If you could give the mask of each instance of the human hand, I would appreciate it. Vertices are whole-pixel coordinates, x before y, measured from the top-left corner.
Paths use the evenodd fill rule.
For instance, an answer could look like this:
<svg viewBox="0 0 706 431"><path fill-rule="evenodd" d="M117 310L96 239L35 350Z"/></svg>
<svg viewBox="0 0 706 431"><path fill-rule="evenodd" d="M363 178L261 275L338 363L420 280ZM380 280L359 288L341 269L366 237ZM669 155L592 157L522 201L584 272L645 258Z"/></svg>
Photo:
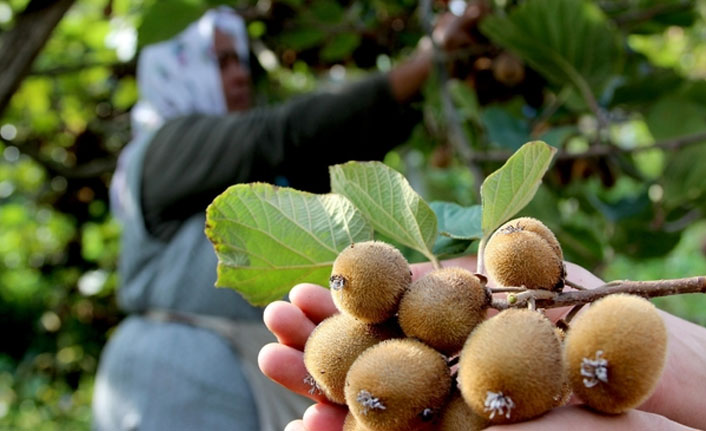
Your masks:
<svg viewBox="0 0 706 431"><path fill-rule="evenodd" d="M490 10L489 6L485 0L474 0L469 2L461 15L457 16L450 12L443 13L438 18L434 26L432 33L432 38L434 42L438 47L447 52L469 47L476 41L473 35L473 31L477 26L482 17L488 14Z"/></svg>
<svg viewBox="0 0 706 431"><path fill-rule="evenodd" d="M341 430L345 416L348 411L347 407L330 403L322 394L310 393L311 387L305 380L308 375L303 362L303 349L309 335L318 323L337 312L329 290L315 284L301 284L294 287L289 294L290 302L278 301L269 304L264 311L264 322L277 338L278 343L272 343L263 347L258 358L260 367L263 373L275 381L295 392L306 396L317 402L305 412L302 420L295 421L289 424L285 431L305 430ZM476 264L474 256L443 261L444 266L459 266L475 272ZM412 280L417 279L432 269L431 263L411 264Z"/></svg>
<svg viewBox="0 0 706 431"><path fill-rule="evenodd" d="M534 420L517 424L490 428L494 430L545 430L573 428L577 430L603 428L631 430L673 430L691 429L683 424L706 430L706 414L700 405L706 394L706 329L662 312L668 330L669 342L669 351L664 373L653 395L639 409L615 416L598 414L578 406L579 400L573 400L572 405L558 408ZM302 284L294 287L290 293L290 302L280 301L271 304L266 308L264 317L266 325L276 335L279 342L266 345L260 353L259 361L261 370L272 379L298 393L308 396L317 402L306 411L302 419L289 424L285 431L306 430L310 431L327 430L340 430L347 411L345 407L330 403L321 395L308 393L312 386L304 382L308 374L303 363L303 347L310 333L321 320L337 312L328 290L320 286L309 284ZM568 280L588 288L594 288L603 284L601 280L579 266L567 263ZM461 266L475 272L475 260L469 257L443 262L444 266ZM414 280L431 269L430 264L416 264L411 266ZM569 309L549 309L547 315L554 321L564 316Z"/></svg>

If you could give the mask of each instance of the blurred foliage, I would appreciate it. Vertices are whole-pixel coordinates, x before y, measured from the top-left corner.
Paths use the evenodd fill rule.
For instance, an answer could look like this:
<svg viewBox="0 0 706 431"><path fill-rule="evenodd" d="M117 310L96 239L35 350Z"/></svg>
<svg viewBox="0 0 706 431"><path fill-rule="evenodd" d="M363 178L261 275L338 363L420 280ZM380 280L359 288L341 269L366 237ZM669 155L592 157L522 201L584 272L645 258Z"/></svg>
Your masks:
<svg viewBox="0 0 706 431"><path fill-rule="evenodd" d="M477 204L480 180L502 164L497 155L508 154L529 139L542 139L560 149L560 155L526 213L540 218L556 231L568 257L608 279L650 279L683 277L706 274L706 178L701 171L706 159L706 0L490 0L489 16L472 32L476 45L447 64L455 79L448 82L431 79L423 98L424 119L405 145L388 154L385 162L403 173L427 201L450 201L465 207ZM60 22L0 118L0 392L0 429L39 430L89 429L92 379L103 343L122 316L114 301L120 229L110 217L107 188L118 152L130 139L128 111L136 99L135 58L141 46L172 36L208 8L225 2L214 0L77 0ZM264 104L305 91L337 85L371 71L386 71L412 50L424 33L419 8L427 3L410 0L241 0L229 2L247 18ZM706 325L706 301L701 294L655 300L661 307ZM32 3L28 0L0 0L0 36L14 26L16 16ZM431 2L434 14L457 7L459 0ZM457 120L444 107L444 89L450 94ZM459 121L463 137L451 138L452 121ZM473 158L465 158L457 145L471 146ZM678 141L693 134L703 134L688 145Z"/></svg>

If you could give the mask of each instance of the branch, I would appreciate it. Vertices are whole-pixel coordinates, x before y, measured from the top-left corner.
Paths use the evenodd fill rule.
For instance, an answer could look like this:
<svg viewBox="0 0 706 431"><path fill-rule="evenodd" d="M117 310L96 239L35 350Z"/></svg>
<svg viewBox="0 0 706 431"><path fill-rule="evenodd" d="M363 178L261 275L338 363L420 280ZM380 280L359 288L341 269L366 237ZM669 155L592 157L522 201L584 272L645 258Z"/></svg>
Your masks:
<svg viewBox="0 0 706 431"><path fill-rule="evenodd" d="M551 308L571 306L590 303L609 295L619 293L633 294L648 298L690 293L706 293L706 275L686 278L649 281L636 281L624 280L611 282L595 289L591 289L553 293L548 291L528 290L519 294L511 294L505 299L493 299L491 307L500 310L511 308L524 308L533 300L537 308Z"/></svg>
<svg viewBox="0 0 706 431"><path fill-rule="evenodd" d="M14 27L8 31L0 35L0 73L0 114L4 111L13 95L29 71L32 63L46 43L52 32L68 9L72 6L75 0L57 0L49 2L45 0L31 0L23 12L17 16Z"/></svg>
<svg viewBox="0 0 706 431"><path fill-rule="evenodd" d="M616 154L631 154L658 149L660 150L675 151L690 145L706 142L706 131L705 131L657 142L650 145L628 148L624 148L611 145L593 145L586 150L581 152L568 152L564 150L559 150L556 156L556 160L570 160L581 159L611 155ZM471 159L476 162L505 162L514 152L502 150L492 150L490 151L478 152L471 154Z"/></svg>
<svg viewBox="0 0 706 431"><path fill-rule="evenodd" d="M113 75L117 77L128 76L134 76L136 73L136 56L131 61L125 62L89 62L81 64L66 65L62 65L50 68L29 71L28 75L35 76L46 76L50 77L76 73L92 68L107 68L113 70Z"/></svg>
<svg viewBox="0 0 706 431"><path fill-rule="evenodd" d="M470 144L462 127L462 122L450 96L447 85L449 80L448 72L444 61L446 57L434 40L433 35L432 12L432 0L423 0L420 4L421 18L423 27L432 44L432 56L436 73L439 81L439 88L443 111L449 131L449 140L462 161L469 167L476 180L477 184L481 184L483 179L482 172L475 166ZM478 194L476 197L480 198L479 186L476 190Z"/></svg>
<svg viewBox="0 0 706 431"><path fill-rule="evenodd" d="M691 0L684 0L677 3L671 3L667 2L663 3L658 3L651 7L643 9L633 10L629 10L624 13L618 15L614 18L614 22L619 26L624 27L642 23L662 14L682 11L694 8L694 2Z"/></svg>
<svg viewBox="0 0 706 431"><path fill-rule="evenodd" d="M58 163L43 156L40 151L32 146L26 143L23 145L14 146L23 154L30 157L37 163L43 166L49 174L54 175L62 176L69 179L76 179L97 178L104 174L111 173L114 171L117 163L117 156L111 156L92 160L86 163L71 167Z"/></svg>

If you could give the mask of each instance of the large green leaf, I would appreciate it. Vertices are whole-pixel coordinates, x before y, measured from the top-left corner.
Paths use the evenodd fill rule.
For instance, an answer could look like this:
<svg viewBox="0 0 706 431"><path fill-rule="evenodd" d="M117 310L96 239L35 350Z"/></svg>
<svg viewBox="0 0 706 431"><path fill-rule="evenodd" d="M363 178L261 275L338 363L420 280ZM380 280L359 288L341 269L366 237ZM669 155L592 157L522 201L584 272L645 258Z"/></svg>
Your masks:
<svg viewBox="0 0 706 431"><path fill-rule="evenodd" d="M588 91L595 95L600 93L607 81L620 65L622 52L617 31L594 3L584 0L527 0L517 7L508 16L494 15L485 18L481 25L481 31L497 44L515 53L546 78L561 87L571 83L585 98Z"/></svg>
<svg viewBox="0 0 706 431"><path fill-rule="evenodd" d="M205 6L198 1L194 0L172 0L165 2L157 2L151 5L146 11L143 16L142 22L138 29L138 46L141 47L168 39L177 34L201 16L205 10Z"/></svg>
<svg viewBox="0 0 706 431"><path fill-rule="evenodd" d="M465 254L471 244L482 237L481 222L481 205L476 205L464 207L455 203L449 202L436 201L429 204L437 216L439 233L433 248L433 253L439 257L451 256L461 254Z"/></svg>
<svg viewBox="0 0 706 431"><path fill-rule="evenodd" d="M554 156L556 149L540 141L528 142L511 156L502 167L487 177L481 187L482 213L482 229L484 237L488 237L496 228L519 212L530 202L537 190Z"/></svg>
<svg viewBox="0 0 706 431"><path fill-rule="evenodd" d="M352 54L355 49L360 45L361 39L359 34L348 32L344 32L334 35L325 45L321 51L321 56L323 60L331 62L341 60Z"/></svg>
<svg viewBox="0 0 706 431"><path fill-rule="evenodd" d="M666 165L662 175L661 182L664 188L664 203L671 208L675 208L688 202L702 202L706 188L706 177L701 169L706 161L706 141L671 152L666 154ZM658 140L677 138L706 131L706 104L693 101L688 99L686 94L668 96L656 102L647 113L646 120L651 133Z"/></svg>
<svg viewBox="0 0 706 431"><path fill-rule="evenodd" d="M474 205L469 207L465 207L451 202L444 202L439 201L430 203L430 205L437 217L439 226L439 233L450 238L468 240L482 238L481 221L482 212L481 205Z"/></svg>
<svg viewBox="0 0 706 431"><path fill-rule="evenodd" d="M491 143L499 147L509 149L513 151L518 150L522 142L528 142L530 135L530 129L528 123L522 119L511 114L508 110L496 105L485 108L482 114L483 123L488 134L488 137Z"/></svg>
<svg viewBox="0 0 706 431"><path fill-rule="evenodd" d="M213 244L219 260L217 286L234 288L254 305L264 305L283 296L294 284L307 281L326 285L333 262L340 251L351 243L373 239L373 229L364 218L345 197L333 194L317 195L288 188L282 188L262 183L233 185L214 200L207 210L207 222L206 233Z"/></svg>
<svg viewBox="0 0 706 431"><path fill-rule="evenodd" d="M402 174L379 162L350 162L329 167L332 191L346 196L367 218L376 230L398 242L418 251L430 259L435 259L432 250L437 234L437 219L432 209L412 188Z"/></svg>

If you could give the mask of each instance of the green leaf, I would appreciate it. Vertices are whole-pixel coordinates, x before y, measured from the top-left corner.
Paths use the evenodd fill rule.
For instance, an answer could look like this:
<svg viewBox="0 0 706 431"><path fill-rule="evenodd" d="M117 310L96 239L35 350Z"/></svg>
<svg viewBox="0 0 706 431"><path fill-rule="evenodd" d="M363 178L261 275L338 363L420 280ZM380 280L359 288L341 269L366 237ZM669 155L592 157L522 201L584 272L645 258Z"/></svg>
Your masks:
<svg viewBox="0 0 706 431"><path fill-rule="evenodd" d="M429 204L437 217L439 225L439 235L434 245L433 250L434 254L440 257L456 255L465 253L473 241L482 237L481 224L481 205L475 205L468 207L464 207L455 203L437 201Z"/></svg>
<svg viewBox="0 0 706 431"><path fill-rule="evenodd" d="M144 14L142 22L138 29L138 46L141 47L168 39L180 32L202 15L204 11L204 6L197 1L193 0L171 0L167 2L157 2L151 5Z"/></svg>
<svg viewBox="0 0 706 431"><path fill-rule="evenodd" d="M373 229L363 217L344 196L332 194L317 195L288 188L282 188L262 183L233 185L214 200L207 210L207 222L206 233L213 244L219 260L217 286L234 288L254 305L264 305L283 296L295 284L306 281L326 285L333 262L340 251L351 243L373 239Z"/></svg>
<svg viewBox="0 0 706 431"><path fill-rule="evenodd" d="M657 101L647 112L646 121L651 133L655 139L661 140L680 137L706 130L706 103L697 103L688 99L685 95L669 95Z"/></svg>
<svg viewBox="0 0 706 431"><path fill-rule="evenodd" d="M451 202L441 202L437 201L429 204L436 215L438 221L440 234L455 239L480 239L482 236L481 221L481 205L474 205L469 207L465 207Z"/></svg>
<svg viewBox="0 0 706 431"><path fill-rule="evenodd" d="M481 111L476 92L465 82L457 79L452 79L448 81L449 92L459 112L464 120L471 121L477 124L481 124L480 111Z"/></svg>
<svg viewBox="0 0 706 431"><path fill-rule="evenodd" d="M501 148L510 149L514 151L519 149L520 144L527 141L530 136L530 130L527 122L517 117L512 115L509 111L498 106L491 106L482 111L482 118L490 140L493 144Z"/></svg>
<svg viewBox="0 0 706 431"><path fill-rule="evenodd" d="M557 232L557 238L561 245L565 259L586 267L594 267L602 263L604 258L603 245L600 238L596 234L596 229L590 227L571 224L564 224Z"/></svg>
<svg viewBox="0 0 706 431"><path fill-rule="evenodd" d="M670 154L661 179L664 192L664 203L669 208L675 208L692 203L705 208L706 196L706 177L702 170L706 162L706 141L699 144L688 146Z"/></svg>
<svg viewBox="0 0 706 431"><path fill-rule="evenodd" d="M298 27L283 33L280 35L280 39L284 45L292 49L299 51L312 48L322 43L326 37L326 32L320 29L310 27L305 24L303 24Z"/></svg>
<svg viewBox="0 0 706 431"><path fill-rule="evenodd" d="M343 20L345 11L342 6L338 4L335 0L316 0L311 6L309 10L315 19L324 23L333 24L341 22Z"/></svg>
<svg viewBox="0 0 706 431"><path fill-rule="evenodd" d="M608 80L620 65L622 53L619 35L615 28L594 3L584 0L528 0L512 10L508 16L496 15L486 17L481 24L481 31L495 43L515 53L551 82L561 87L570 82L586 99L587 93L600 94Z"/></svg>
<svg viewBox="0 0 706 431"><path fill-rule="evenodd" d="M541 141L534 141L524 145L514 154L507 161L502 167L487 177L481 187L482 215L482 229L484 238L488 237L494 230L521 210L530 202L537 190L557 150Z"/></svg>
<svg viewBox="0 0 706 431"><path fill-rule="evenodd" d="M331 40L326 43L321 52L322 59L329 62L339 61L350 55L360 45L361 39L360 35L353 33L340 33L335 35Z"/></svg>
<svg viewBox="0 0 706 431"><path fill-rule="evenodd" d="M332 191L346 196L370 222L374 229L402 244L418 251L431 260L435 259L432 250L437 234L437 219L431 208L411 187L403 175L380 162L350 162L329 167Z"/></svg>

